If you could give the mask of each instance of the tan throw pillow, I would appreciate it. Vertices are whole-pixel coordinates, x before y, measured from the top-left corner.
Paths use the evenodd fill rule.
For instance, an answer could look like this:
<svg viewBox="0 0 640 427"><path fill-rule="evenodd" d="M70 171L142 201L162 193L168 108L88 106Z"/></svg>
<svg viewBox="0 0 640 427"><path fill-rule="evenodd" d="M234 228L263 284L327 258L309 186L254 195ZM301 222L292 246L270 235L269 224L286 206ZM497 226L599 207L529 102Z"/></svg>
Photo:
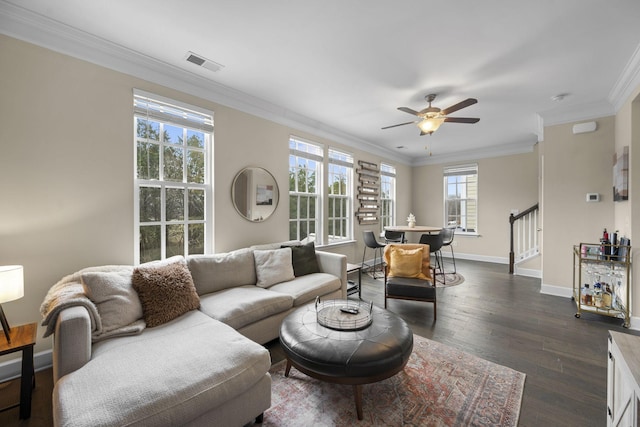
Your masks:
<svg viewBox="0 0 640 427"><path fill-rule="evenodd" d="M256 271L257 281L256 285L260 287L266 288L279 283L292 280L295 278L292 262L292 253L291 248L284 248L272 250L254 250L255 265Z"/></svg>
<svg viewBox="0 0 640 427"><path fill-rule="evenodd" d="M427 278L422 271L423 248L407 249L399 248L395 246L391 248L390 261L390 269L389 276L395 277L414 278L426 280Z"/></svg>
<svg viewBox="0 0 640 427"><path fill-rule="evenodd" d="M198 309L200 305L200 301L194 285L192 277L184 259L181 257L175 262L168 263L164 262L144 264L135 269L132 278L133 288L137 291L142 307L144 319L148 327L155 327L168 322L191 310Z"/></svg>
<svg viewBox="0 0 640 427"><path fill-rule="evenodd" d="M96 305L102 324L103 332L109 332L126 326L142 318L143 314L142 307L137 292L133 289L132 282L132 268L128 270L120 272L87 272L82 274L82 281L87 295L92 302Z"/></svg>

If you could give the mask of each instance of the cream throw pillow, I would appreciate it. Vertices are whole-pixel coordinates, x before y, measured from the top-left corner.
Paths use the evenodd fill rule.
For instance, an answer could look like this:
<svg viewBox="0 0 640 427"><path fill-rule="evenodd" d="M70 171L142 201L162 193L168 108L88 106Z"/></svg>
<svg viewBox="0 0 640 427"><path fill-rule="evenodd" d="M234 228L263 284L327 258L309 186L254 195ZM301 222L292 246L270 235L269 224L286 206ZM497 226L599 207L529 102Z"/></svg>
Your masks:
<svg viewBox="0 0 640 427"><path fill-rule="evenodd" d="M274 250L254 250L254 255L257 281L256 285L260 287L266 288L279 283L295 279L292 261L292 252L291 248L283 248Z"/></svg>
<svg viewBox="0 0 640 427"><path fill-rule="evenodd" d="M390 269L389 276L395 277L414 278L425 280L429 278L422 273L423 248L405 249L393 246L395 247L391 247L390 260Z"/></svg>

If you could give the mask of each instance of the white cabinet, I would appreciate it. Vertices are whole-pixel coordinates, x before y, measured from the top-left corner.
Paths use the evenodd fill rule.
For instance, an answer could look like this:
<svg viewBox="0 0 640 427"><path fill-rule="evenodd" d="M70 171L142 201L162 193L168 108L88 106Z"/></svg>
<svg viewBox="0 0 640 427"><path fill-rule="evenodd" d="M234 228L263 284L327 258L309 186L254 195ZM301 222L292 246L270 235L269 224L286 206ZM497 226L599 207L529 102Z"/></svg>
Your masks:
<svg viewBox="0 0 640 427"><path fill-rule="evenodd" d="M607 426L624 427L639 426L640 413L640 337L613 331L609 331L607 385Z"/></svg>

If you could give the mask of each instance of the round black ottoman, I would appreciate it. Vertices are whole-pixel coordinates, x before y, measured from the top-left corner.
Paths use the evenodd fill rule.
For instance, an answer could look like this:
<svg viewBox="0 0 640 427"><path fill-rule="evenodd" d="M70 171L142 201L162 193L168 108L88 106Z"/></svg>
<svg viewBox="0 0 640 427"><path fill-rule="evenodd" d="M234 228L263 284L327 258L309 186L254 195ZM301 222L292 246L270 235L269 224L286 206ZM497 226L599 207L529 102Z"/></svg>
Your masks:
<svg viewBox="0 0 640 427"><path fill-rule="evenodd" d="M317 323L316 310L312 304L298 309L285 318L280 329L280 340L287 359L285 376L289 375L291 366L312 377L329 382L353 385L358 419L362 420L362 385L376 382L393 376L405 367L413 348L413 333L406 323L397 315L378 307L372 306L372 324L362 330L343 331L327 328Z"/></svg>

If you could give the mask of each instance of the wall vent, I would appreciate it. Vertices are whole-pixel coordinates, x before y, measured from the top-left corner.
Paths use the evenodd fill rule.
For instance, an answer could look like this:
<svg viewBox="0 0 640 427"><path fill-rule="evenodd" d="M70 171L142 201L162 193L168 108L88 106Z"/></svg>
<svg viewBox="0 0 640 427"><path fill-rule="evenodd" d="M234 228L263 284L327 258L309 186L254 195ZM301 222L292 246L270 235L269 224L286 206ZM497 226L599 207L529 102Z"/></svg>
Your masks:
<svg viewBox="0 0 640 427"><path fill-rule="evenodd" d="M593 121L588 122L576 124L575 124L572 129L573 130L573 134L577 134L593 132L597 130L597 122Z"/></svg>
<svg viewBox="0 0 640 427"><path fill-rule="evenodd" d="M203 67L211 71L216 72L220 70L225 67L223 65L211 60L205 58L200 55L194 53L189 50L185 58L187 61L199 66Z"/></svg>

